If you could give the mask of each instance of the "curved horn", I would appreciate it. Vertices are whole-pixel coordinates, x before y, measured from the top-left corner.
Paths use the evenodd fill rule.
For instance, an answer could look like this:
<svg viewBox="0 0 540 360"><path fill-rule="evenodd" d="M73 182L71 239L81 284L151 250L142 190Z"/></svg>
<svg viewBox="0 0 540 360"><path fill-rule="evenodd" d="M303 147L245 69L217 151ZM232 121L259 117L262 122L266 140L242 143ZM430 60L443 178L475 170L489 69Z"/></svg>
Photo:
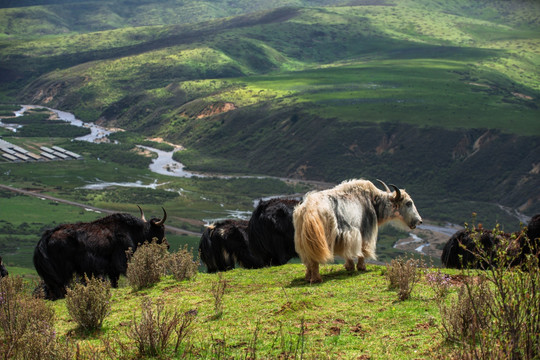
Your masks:
<svg viewBox="0 0 540 360"><path fill-rule="evenodd" d="M389 188L382 180L378 179L376 179L378 182L382 184L386 191L386 192L390 193L391 192Z"/></svg>
<svg viewBox="0 0 540 360"><path fill-rule="evenodd" d="M141 216L141 218L145 223L146 221L143 210L142 209L139 205L136 206L139 208Z"/></svg>
<svg viewBox="0 0 540 360"><path fill-rule="evenodd" d="M398 187L393 184L390 184L391 188L392 186L396 192L396 196L394 197L393 201L397 201L396 202L400 200L401 198L401 193Z"/></svg>
<svg viewBox="0 0 540 360"><path fill-rule="evenodd" d="M162 206L162 208L164 215L162 219L155 223L155 225L160 226L164 224L167 218L167 214L164 208Z"/></svg>

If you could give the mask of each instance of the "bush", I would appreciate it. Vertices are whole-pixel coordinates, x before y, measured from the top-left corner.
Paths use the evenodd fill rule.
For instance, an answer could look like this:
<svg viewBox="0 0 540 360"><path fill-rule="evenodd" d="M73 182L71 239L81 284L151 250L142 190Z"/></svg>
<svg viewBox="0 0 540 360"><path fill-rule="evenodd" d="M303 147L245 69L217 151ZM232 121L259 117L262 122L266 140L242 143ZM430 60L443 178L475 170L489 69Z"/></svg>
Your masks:
<svg viewBox="0 0 540 360"><path fill-rule="evenodd" d="M400 257L392 260L386 267L386 276L389 283L389 289L398 289L398 297L401 302L409 298L415 284L420 280L421 276L420 268L425 267L425 263L419 259L409 259L405 261L405 258Z"/></svg>
<svg viewBox="0 0 540 360"><path fill-rule="evenodd" d="M187 279L191 279L195 277L198 272L198 268L199 262L194 260L192 252L188 250L186 245L183 249L180 249L175 253L170 254L167 259L166 263L167 273L171 274L177 280L181 281Z"/></svg>
<svg viewBox="0 0 540 360"><path fill-rule="evenodd" d="M472 279L480 279L475 281L465 281L454 302L450 305L440 304L441 318L445 336L461 345L458 354L452 354L453 357L468 359L540 359L540 284L539 259L537 254L523 255L523 260L518 266L514 266L515 252L514 239L507 239L508 243L501 243L494 251L494 265L477 275L477 270L462 269L462 277ZM493 230L495 237L499 230ZM485 255L479 254L479 261Z"/></svg>
<svg viewBox="0 0 540 360"><path fill-rule="evenodd" d="M135 291L152 285L158 282L165 273L165 263L168 255L166 241L164 241L160 244L158 244L155 237L151 243L146 242L138 246L137 250L134 253L131 249L126 252L128 257L128 264L126 276L130 285Z"/></svg>
<svg viewBox="0 0 540 360"><path fill-rule="evenodd" d="M57 358L60 352L57 345L54 327L54 311L44 300L32 297L27 290L21 277L8 276L0 280L0 357L4 359L18 358L29 359L50 359Z"/></svg>
<svg viewBox="0 0 540 360"><path fill-rule="evenodd" d="M110 311L111 306L110 303L111 294L109 282L95 277L89 278L85 273L84 283L76 283L70 288L66 288L66 304L69 314L80 327L86 330L92 330L101 328L103 321Z"/></svg>
<svg viewBox="0 0 540 360"><path fill-rule="evenodd" d="M477 338L486 330L489 325L488 303L491 295L484 277L475 277L467 280L467 284L460 287L457 296L449 301L445 301L443 297L438 297L439 307L441 316L442 334L449 341L455 342L470 341L476 342ZM476 285L471 283L476 281Z"/></svg>
<svg viewBox="0 0 540 360"><path fill-rule="evenodd" d="M197 310L191 310L182 314L177 311L167 311L164 306L163 302L159 301L153 306L152 302L149 298L144 298L141 303L141 317L139 321L133 320L127 335L136 342L140 356L156 356L160 357L164 356L167 349L174 339L174 334L176 338L173 352L177 354L180 349L180 346L191 332L193 322L197 314ZM185 345L183 350L185 354L187 346Z"/></svg>

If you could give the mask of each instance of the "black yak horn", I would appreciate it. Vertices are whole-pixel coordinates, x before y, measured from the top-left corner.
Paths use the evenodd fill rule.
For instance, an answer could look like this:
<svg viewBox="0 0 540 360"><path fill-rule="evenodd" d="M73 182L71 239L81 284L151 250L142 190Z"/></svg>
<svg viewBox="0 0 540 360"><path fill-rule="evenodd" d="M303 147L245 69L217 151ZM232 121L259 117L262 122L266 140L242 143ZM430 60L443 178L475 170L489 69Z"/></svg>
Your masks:
<svg viewBox="0 0 540 360"><path fill-rule="evenodd" d="M146 221L143 210L142 209L139 205L136 206L139 208L141 216L141 218L145 223Z"/></svg>
<svg viewBox="0 0 540 360"><path fill-rule="evenodd" d="M389 185L394 188L396 192L396 194L393 200L395 201L399 201L401 198L401 193L398 187L392 184Z"/></svg>
<svg viewBox="0 0 540 360"><path fill-rule="evenodd" d="M159 221L155 223L155 225L160 226L164 224L167 218L167 214L164 208L162 207L163 212L164 214L163 218Z"/></svg>
<svg viewBox="0 0 540 360"><path fill-rule="evenodd" d="M382 184L386 191L386 192L390 193L391 192L389 188L382 180L378 179L377 180L378 182Z"/></svg>

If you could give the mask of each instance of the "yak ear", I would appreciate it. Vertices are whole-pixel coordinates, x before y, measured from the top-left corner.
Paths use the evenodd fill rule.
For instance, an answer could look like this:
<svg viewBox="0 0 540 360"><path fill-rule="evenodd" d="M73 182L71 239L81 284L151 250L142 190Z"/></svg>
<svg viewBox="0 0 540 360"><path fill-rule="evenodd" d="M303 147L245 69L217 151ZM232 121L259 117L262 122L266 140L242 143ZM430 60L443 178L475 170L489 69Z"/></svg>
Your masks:
<svg viewBox="0 0 540 360"><path fill-rule="evenodd" d="M154 223L156 226L160 226L164 224L167 218L167 214L164 208L162 206L162 208L164 215L162 219Z"/></svg>
<svg viewBox="0 0 540 360"><path fill-rule="evenodd" d="M398 187L393 184L390 184L391 187L393 187L396 193L395 197L392 200L395 202L397 202L401 200L401 193Z"/></svg>
<svg viewBox="0 0 540 360"><path fill-rule="evenodd" d="M142 209L138 204L137 207L138 207L140 211L141 218L145 223L146 221L143 210Z"/></svg>

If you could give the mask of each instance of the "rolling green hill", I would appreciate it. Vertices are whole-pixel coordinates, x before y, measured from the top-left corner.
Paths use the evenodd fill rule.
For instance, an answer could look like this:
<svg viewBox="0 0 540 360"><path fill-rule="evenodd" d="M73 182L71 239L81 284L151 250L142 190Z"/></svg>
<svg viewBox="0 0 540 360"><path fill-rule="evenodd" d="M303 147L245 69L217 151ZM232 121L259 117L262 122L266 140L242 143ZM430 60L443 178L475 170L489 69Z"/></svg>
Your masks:
<svg viewBox="0 0 540 360"><path fill-rule="evenodd" d="M431 0L339 1L264 1L167 2L168 7L135 0L91 2L61 1L35 1L8 3L0 11L0 77L0 97L3 101L37 103L74 112L79 118L110 124L148 135L158 135L189 148L177 156L192 169L203 171L263 174L337 182L350 177L379 177L409 188L432 219L446 220L446 208L462 208L465 215L476 207L506 205L530 214L539 212L540 116L540 5L534 1L435 1Z"/></svg>

